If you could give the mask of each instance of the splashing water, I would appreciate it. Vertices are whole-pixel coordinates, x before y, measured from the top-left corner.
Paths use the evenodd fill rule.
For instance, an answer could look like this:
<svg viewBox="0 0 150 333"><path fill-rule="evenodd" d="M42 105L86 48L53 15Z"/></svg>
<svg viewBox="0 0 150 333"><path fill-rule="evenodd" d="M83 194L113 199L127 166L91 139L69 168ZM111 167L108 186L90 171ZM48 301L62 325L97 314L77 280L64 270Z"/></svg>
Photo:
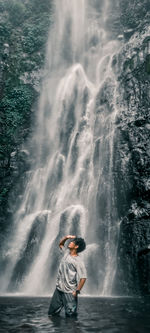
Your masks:
<svg viewBox="0 0 150 333"><path fill-rule="evenodd" d="M46 70L47 75L43 82L38 115L38 124L34 139L37 158L35 162L35 166L30 175L21 205L14 217L14 223L13 232L5 246L4 252L7 259L0 289L4 292L16 290L28 294L42 294L52 292L54 288L59 259L58 240L66 234L74 234L83 236L89 244L83 255L87 266L88 280L83 292L90 294L110 294L116 267L116 251L118 230L117 211L115 207L115 200L113 170L115 118L117 111L116 101L117 97L117 83L111 67L112 56L119 46L118 41L112 39L107 30L107 17L110 6L110 1L67 0L54 0L54 23L50 30L47 53Z"/></svg>

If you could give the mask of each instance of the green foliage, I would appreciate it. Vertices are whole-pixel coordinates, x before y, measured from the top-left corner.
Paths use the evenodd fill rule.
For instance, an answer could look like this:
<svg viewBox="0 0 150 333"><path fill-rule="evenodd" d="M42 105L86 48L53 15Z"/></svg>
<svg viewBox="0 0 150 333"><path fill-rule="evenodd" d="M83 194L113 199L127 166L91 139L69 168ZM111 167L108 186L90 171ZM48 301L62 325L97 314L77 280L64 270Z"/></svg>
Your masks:
<svg viewBox="0 0 150 333"><path fill-rule="evenodd" d="M10 34L11 36L12 27L11 23L8 21L8 17L7 15L3 15L0 20L0 46L1 50L0 53L2 50L4 42L5 44L9 39Z"/></svg>
<svg viewBox="0 0 150 333"><path fill-rule="evenodd" d="M11 0L9 7L9 17L10 21L14 26L18 26L22 24L23 23L25 19L25 15L26 11L25 6L18 0Z"/></svg>
<svg viewBox="0 0 150 333"><path fill-rule="evenodd" d="M11 153L11 152L24 136L23 131L24 128L29 126L30 122L30 111L34 96L34 92L32 88L26 85L22 85L22 86L15 88L8 92L7 96L4 97L1 103L0 107L3 112L1 115L1 119L2 131L0 135L0 151L6 156Z"/></svg>
<svg viewBox="0 0 150 333"><path fill-rule="evenodd" d="M5 217L8 197L10 190L13 185L13 172L10 166L11 153L18 150L20 146L29 135L31 128L31 114L34 118L33 106L37 99L38 95L34 88L34 81L32 72L39 71L44 64L45 54L45 48L48 36L51 14L51 0L0 0L0 60L1 64L0 89L0 181L2 185L2 190L0 190L0 215ZM26 73L30 79L25 81Z"/></svg>
<svg viewBox="0 0 150 333"><path fill-rule="evenodd" d="M136 28L140 24L144 24L146 20L148 23L149 21L149 16L148 18L149 10L149 0L132 0L134 1L126 0L120 0L120 6L122 14L121 15L121 22L125 28Z"/></svg>
<svg viewBox="0 0 150 333"><path fill-rule="evenodd" d="M2 0L0 2L0 12L2 13L7 12L9 16L9 22L11 22L15 27L22 24L25 19L26 13L26 8L24 4L19 0L6 0L2 1Z"/></svg>
<svg viewBox="0 0 150 333"><path fill-rule="evenodd" d="M8 188L3 188L3 189L0 193L0 202L5 201L7 201Z"/></svg>
<svg viewBox="0 0 150 333"><path fill-rule="evenodd" d="M150 55L147 55L145 63L145 69L148 74L150 74Z"/></svg>
<svg viewBox="0 0 150 333"><path fill-rule="evenodd" d="M22 45L23 51L30 54L34 52L36 52L43 47L43 44L46 43L47 38L47 34L49 22L49 19L48 21L46 16L45 18L47 19L43 21L38 23L36 26L36 24L34 25L30 23L25 24L23 27L23 36ZM41 33L42 30L42 35ZM45 35L45 39L44 37Z"/></svg>
<svg viewBox="0 0 150 333"><path fill-rule="evenodd" d="M32 12L33 10L35 14L39 15L39 13L42 15L46 13L50 13L51 7L51 1L49 0L32 0L32 1L30 0L28 3L28 7Z"/></svg>

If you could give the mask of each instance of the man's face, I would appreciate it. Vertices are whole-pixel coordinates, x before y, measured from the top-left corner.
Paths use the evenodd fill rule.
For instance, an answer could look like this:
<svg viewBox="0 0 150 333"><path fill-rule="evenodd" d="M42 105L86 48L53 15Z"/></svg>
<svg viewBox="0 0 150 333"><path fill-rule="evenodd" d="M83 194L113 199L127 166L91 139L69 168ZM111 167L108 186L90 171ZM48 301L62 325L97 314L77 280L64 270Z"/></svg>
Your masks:
<svg viewBox="0 0 150 333"><path fill-rule="evenodd" d="M72 241L68 244L68 248L71 249L75 249L76 248L77 250L78 246L74 243L76 242Z"/></svg>

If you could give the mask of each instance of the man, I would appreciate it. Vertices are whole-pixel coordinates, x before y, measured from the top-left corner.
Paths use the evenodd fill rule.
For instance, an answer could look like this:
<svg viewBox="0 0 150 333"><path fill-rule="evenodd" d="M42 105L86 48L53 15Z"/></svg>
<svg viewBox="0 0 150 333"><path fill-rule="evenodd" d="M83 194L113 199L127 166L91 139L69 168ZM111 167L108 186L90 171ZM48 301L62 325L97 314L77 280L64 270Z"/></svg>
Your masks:
<svg viewBox="0 0 150 333"><path fill-rule="evenodd" d="M68 248L65 252L64 256L60 263L56 283L56 288L50 303L48 314L50 316L57 315L61 310L64 306L66 316L70 316L69 317L77 315L77 299L80 292L86 280L86 270L83 262L81 258L78 253L83 251L87 247L83 238L78 238L72 235L65 236L60 242L59 246L62 251L65 249L64 247L65 241L69 239L73 240L69 243Z"/></svg>

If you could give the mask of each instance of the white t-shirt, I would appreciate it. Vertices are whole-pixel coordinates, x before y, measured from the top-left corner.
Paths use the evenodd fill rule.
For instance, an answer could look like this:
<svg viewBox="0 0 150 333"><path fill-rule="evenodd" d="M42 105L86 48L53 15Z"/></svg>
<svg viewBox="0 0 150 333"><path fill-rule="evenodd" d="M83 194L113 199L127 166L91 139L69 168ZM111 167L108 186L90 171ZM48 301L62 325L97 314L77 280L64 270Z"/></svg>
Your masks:
<svg viewBox="0 0 150 333"><path fill-rule="evenodd" d="M80 255L75 256L71 256L70 253L71 252L67 249L65 252L64 256L61 261L60 264L56 281L56 287L57 289L66 293L68 293L76 290L78 284L80 279L82 278L86 278L87 275L86 272L85 266L80 256Z"/></svg>

